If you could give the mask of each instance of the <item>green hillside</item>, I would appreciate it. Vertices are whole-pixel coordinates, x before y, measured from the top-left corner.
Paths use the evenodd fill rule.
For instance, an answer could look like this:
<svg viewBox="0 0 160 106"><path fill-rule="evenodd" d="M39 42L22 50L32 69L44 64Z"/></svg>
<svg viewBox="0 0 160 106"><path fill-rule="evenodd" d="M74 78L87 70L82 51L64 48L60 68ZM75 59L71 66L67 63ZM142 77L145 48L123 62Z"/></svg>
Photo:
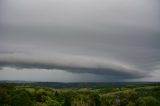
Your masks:
<svg viewBox="0 0 160 106"><path fill-rule="evenodd" d="M133 85L117 87L105 87L93 88L95 87L89 88L90 87L84 88L78 88L80 87L74 88L51 88L43 87L29 86L25 85L25 86L20 85L0 84L0 106L160 106L160 85L149 85L135 86Z"/></svg>

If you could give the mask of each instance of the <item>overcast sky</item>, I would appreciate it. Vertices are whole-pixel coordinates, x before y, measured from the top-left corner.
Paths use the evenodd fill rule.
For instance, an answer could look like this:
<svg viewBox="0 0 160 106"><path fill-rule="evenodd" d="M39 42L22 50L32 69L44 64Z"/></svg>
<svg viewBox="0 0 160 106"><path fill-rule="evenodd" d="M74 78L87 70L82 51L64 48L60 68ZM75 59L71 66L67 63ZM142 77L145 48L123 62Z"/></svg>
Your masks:
<svg viewBox="0 0 160 106"><path fill-rule="evenodd" d="M39 81L70 82L91 82L98 81L96 82L119 81L160 81L160 0L0 0L0 80L16 80Z"/></svg>

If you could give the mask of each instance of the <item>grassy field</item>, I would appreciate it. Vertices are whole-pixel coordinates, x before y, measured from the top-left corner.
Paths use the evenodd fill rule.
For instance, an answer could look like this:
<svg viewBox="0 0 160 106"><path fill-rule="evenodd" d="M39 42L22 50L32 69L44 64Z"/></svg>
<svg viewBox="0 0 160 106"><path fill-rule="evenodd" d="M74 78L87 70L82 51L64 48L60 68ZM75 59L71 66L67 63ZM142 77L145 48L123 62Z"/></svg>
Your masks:
<svg viewBox="0 0 160 106"><path fill-rule="evenodd" d="M142 84L136 85L132 84L128 85L128 84L120 86L112 86L112 85L92 87L93 86L81 87L62 87L56 88L52 87L40 86L36 86L28 84L12 84L2 83L4 84L0 84L0 106L160 106L160 85L158 84Z"/></svg>

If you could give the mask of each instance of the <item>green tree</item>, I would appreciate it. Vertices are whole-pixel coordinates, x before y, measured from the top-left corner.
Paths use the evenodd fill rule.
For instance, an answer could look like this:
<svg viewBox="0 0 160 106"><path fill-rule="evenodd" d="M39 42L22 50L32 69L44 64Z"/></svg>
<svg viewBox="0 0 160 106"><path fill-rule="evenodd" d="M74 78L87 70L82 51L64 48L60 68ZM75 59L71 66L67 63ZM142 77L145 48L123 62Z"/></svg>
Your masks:
<svg viewBox="0 0 160 106"><path fill-rule="evenodd" d="M137 92L133 91L131 91L128 93L128 97L127 97L129 101L136 102L139 96L138 96Z"/></svg>
<svg viewBox="0 0 160 106"><path fill-rule="evenodd" d="M11 100L10 95L8 94L6 89L2 88L0 90L0 105L5 104L10 104Z"/></svg>
<svg viewBox="0 0 160 106"><path fill-rule="evenodd" d="M160 106L160 102L155 98L151 96L147 96L149 97L140 97L137 102L137 106Z"/></svg>
<svg viewBox="0 0 160 106"><path fill-rule="evenodd" d="M94 93L90 95L91 102L92 106L100 106L100 96L98 94Z"/></svg>
<svg viewBox="0 0 160 106"><path fill-rule="evenodd" d="M11 102L12 106L30 106L31 104L31 100L29 95L27 91L23 90L15 92L12 96L12 101Z"/></svg>
<svg viewBox="0 0 160 106"><path fill-rule="evenodd" d="M130 102L125 106L136 106L136 104L132 102Z"/></svg>

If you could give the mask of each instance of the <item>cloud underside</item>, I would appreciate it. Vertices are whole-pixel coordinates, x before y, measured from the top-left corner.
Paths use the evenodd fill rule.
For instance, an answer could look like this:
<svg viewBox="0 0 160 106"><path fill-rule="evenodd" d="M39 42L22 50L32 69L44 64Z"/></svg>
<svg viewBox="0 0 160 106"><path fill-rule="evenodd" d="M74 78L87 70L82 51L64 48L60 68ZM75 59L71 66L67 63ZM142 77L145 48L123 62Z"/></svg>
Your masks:
<svg viewBox="0 0 160 106"><path fill-rule="evenodd" d="M131 66L128 64L123 63L113 60L108 59L108 60L99 59L95 58L81 57L76 56L78 57L73 56L67 57L62 56L60 57L50 57L43 59L38 59L41 57L31 56L27 56L21 57L23 56L17 57L19 56L15 57L14 55L2 55L0 58L0 66L1 68L6 67L10 67L18 69L49 69L47 70L53 69L57 69L64 70L68 72L77 73L89 73L101 75L112 76L119 77L124 79L133 78L142 78L148 76L148 74L147 74L141 70L139 70L135 67Z"/></svg>

